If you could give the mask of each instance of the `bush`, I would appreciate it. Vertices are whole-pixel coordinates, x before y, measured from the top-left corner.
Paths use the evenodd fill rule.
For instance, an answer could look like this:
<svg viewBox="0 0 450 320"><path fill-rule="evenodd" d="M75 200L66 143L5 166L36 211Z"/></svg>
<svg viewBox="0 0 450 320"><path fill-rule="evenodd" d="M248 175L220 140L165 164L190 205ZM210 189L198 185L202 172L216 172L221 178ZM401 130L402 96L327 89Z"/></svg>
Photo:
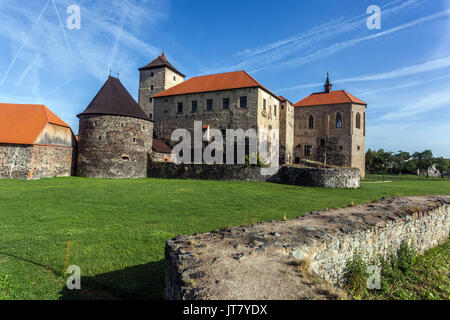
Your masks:
<svg viewBox="0 0 450 320"><path fill-rule="evenodd" d="M357 254L347 262L346 267L344 273L343 288L352 296L357 299L363 298L367 293L367 282L369 275L367 272L367 265L364 261L361 255Z"/></svg>

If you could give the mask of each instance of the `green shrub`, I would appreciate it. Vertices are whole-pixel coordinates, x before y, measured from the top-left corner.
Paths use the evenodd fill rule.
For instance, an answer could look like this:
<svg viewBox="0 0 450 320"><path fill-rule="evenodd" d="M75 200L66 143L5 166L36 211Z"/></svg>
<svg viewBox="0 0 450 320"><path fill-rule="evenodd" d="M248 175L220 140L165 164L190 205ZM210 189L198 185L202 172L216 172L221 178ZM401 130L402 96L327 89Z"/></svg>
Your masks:
<svg viewBox="0 0 450 320"><path fill-rule="evenodd" d="M344 273L343 287L349 294L357 299L361 299L366 295L367 291L367 282L369 275L367 272L367 265L360 254L355 254L353 258L347 261L346 267Z"/></svg>

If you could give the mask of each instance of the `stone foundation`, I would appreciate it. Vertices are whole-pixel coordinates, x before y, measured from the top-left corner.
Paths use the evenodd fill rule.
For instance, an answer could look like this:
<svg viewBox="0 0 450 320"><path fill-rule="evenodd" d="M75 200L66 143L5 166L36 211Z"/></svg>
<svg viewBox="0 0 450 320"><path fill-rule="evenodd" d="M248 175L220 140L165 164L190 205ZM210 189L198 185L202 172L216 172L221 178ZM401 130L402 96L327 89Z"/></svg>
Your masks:
<svg viewBox="0 0 450 320"><path fill-rule="evenodd" d="M428 197L392 198L371 203L333 210L312 212L302 217L289 221L275 221L249 226L245 226L189 236L180 236L167 242L166 249L165 282L165 299L202 299L237 300L300 299L311 297L314 285L298 269L300 263L310 272L336 285L340 284L347 261L356 253L361 253L369 259L395 252L403 241L407 241L422 252L448 239L450 228L450 196L430 196Z"/></svg>
<svg viewBox="0 0 450 320"><path fill-rule="evenodd" d="M280 169L279 172L268 180L270 182L295 185L332 188L360 188L360 176L359 169L353 168L308 168L292 166L285 166Z"/></svg>
<svg viewBox="0 0 450 320"><path fill-rule="evenodd" d="M270 177L261 175L261 167L251 167L244 165L212 165L190 164L177 165L173 163L149 161L148 170L148 177L170 179L191 179L214 180L224 180L247 181L265 181Z"/></svg>

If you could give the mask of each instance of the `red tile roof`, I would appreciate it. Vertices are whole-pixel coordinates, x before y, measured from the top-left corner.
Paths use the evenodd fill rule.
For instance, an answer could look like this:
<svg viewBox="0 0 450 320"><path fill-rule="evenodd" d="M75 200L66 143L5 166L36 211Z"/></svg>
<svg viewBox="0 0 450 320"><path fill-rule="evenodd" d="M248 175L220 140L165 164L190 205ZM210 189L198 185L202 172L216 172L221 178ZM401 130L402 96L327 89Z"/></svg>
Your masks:
<svg viewBox="0 0 450 320"><path fill-rule="evenodd" d="M257 81L245 71L232 72L195 77L187 80L167 90L153 96L154 98L196 93L210 92L235 89L259 87L278 98L278 97Z"/></svg>
<svg viewBox="0 0 450 320"><path fill-rule="evenodd" d="M0 103L0 143L19 144L33 144L48 123L69 128L69 126L51 111L43 105L10 104Z"/></svg>
<svg viewBox="0 0 450 320"><path fill-rule="evenodd" d="M281 102L286 102L286 101L290 103L291 105L292 103L292 102L284 97L282 96L278 96L278 98L279 98Z"/></svg>
<svg viewBox="0 0 450 320"><path fill-rule="evenodd" d="M367 105L365 102L359 99L343 90L336 91L332 91L328 93L315 93L298 102L293 106L297 107L308 106L327 105L332 104L353 103L358 104Z"/></svg>

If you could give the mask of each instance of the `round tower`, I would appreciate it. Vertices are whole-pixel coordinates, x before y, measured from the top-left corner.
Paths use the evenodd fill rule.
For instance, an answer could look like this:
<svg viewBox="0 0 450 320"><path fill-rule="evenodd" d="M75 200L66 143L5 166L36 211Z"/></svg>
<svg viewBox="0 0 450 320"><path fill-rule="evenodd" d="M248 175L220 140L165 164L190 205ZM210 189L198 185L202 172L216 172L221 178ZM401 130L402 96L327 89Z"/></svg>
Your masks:
<svg viewBox="0 0 450 320"><path fill-rule="evenodd" d="M148 155L152 148L153 132L153 122L143 111L121 83L119 79L110 76L96 96L84 112L78 115L79 121L79 137L77 171L77 175L82 177L103 178L138 178L147 176L147 167Z"/></svg>

